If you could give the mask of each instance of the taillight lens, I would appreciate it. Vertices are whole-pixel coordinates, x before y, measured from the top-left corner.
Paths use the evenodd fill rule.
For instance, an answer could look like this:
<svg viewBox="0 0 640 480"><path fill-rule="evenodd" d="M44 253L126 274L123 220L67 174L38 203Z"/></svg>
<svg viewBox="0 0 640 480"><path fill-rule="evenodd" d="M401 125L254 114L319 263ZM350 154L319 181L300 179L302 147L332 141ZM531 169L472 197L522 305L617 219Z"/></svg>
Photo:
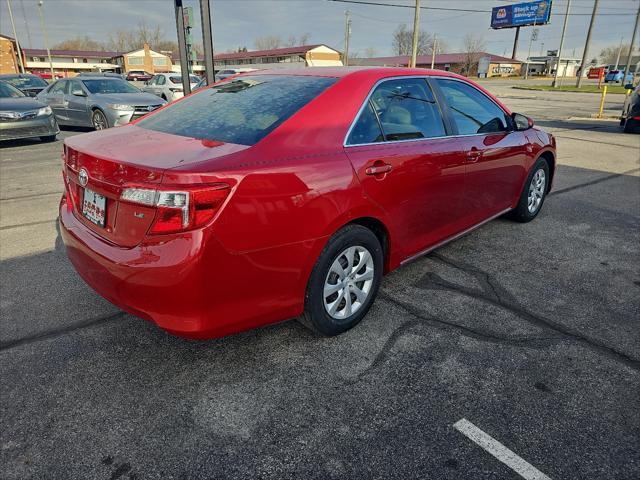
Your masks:
<svg viewBox="0 0 640 480"><path fill-rule="evenodd" d="M160 234L180 232L203 226L211 220L229 193L229 186L224 183L203 187L186 189L177 191L171 190L157 190L142 188L125 188L121 194L121 201L143 204L149 206L155 206L157 210L154 221L149 230L149 234Z"/></svg>

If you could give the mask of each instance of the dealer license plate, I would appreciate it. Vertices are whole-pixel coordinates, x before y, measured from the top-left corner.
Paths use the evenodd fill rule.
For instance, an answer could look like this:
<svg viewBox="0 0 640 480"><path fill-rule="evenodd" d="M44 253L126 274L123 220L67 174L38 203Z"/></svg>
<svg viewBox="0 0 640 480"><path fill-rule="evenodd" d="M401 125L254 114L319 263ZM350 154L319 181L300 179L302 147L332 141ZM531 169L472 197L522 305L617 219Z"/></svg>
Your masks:
<svg viewBox="0 0 640 480"><path fill-rule="evenodd" d="M82 214L91 222L101 227L105 227L106 209L106 199L104 196L92 191L92 190L85 188L83 197Z"/></svg>

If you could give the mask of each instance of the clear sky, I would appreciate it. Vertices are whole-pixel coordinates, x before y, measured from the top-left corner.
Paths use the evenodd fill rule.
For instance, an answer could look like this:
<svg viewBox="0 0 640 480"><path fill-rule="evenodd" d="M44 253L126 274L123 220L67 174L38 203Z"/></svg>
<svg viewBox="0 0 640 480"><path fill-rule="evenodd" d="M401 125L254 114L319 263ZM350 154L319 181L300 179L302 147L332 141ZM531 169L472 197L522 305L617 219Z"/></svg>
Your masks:
<svg viewBox="0 0 640 480"><path fill-rule="evenodd" d="M412 27L413 9L339 3L326 0L211 0L215 51L222 52L241 45L254 50L253 42L256 37L279 34L284 40L290 35L310 34L309 43L323 43L340 50L344 47L344 10L352 12L352 34L350 51L363 54L367 48L374 48L377 55L391 55L392 33L403 22ZM44 11L50 44L82 34L101 41L107 40L110 31L132 28L143 18L149 25L159 24L168 39L176 40L173 0L44 0ZM465 34L471 31L483 37L490 53L511 55L514 30L493 30L489 29L490 13L422 10L421 28L446 40L450 51L459 51ZM640 0L601 0L592 39L589 57L597 56L602 47L618 44L622 36L629 42ZM28 47L26 19L33 48L44 48L44 43L37 10L37 0L10 0L21 45ZM594 0L573 0L565 46L566 55L581 55ZM539 39L532 44L532 56L558 47L567 0L554 0L550 25L540 27ZM493 7L515 2L511 0L422 0L422 6L434 7L489 10ZM7 12L7 0L0 0L0 33L13 36ZM528 50L531 28L523 28L521 32L518 57L525 58ZM412 6L415 0L370 0ZM185 0L198 13L199 1ZM199 38L199 28L193 33Z"/></svg>

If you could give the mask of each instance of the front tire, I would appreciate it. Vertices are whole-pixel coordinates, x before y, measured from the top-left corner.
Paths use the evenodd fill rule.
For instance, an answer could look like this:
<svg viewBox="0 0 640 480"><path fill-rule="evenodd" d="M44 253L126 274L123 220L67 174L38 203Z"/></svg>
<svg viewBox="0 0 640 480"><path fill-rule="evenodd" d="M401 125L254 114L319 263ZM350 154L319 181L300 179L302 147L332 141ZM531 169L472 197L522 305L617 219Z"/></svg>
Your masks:
<svg viewBox="0 0 640 480"><path fill-rule="evenodd" d="M352 224L346 226L333 235L321 253L310 275L305 298L305 307L301 323L322 335L333 336L344 332L358 324L366 315L374 300L380 285L383 267L383 252L379 240L371 230L359 225Z"/></svg>
<svg viewBox="0 0 640 480"><path fill-rule="evenodd" d="M98 109L93 111L91 118L93 126L95 130L101 130L109 128L109 125L106 117L102 111Z"/></svg>
<svg viewBox="0 0 640 480"><path fill-rule="evenodd" d="M530 172L517 205L515 209L511 211L509 216L514 220L524 223L531 221L537 216L541 209L547 194L550 177L549 174L549 165L544 159L540 158L534 165Z"/></svg>

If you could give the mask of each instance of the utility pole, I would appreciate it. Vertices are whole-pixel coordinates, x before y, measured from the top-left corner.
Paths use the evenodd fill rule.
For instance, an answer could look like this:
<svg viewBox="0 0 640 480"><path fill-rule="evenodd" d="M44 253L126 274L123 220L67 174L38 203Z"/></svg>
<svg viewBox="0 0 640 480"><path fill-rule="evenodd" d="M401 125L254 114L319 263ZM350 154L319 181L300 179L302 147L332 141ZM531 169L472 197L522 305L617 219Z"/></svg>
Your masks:
<svg viewBox="0 0 640 480"><path fill-rule="evenodd" d="M636 36L638 29L640 21L640 8L639 6L634 28L631 39L630 46L626 62L625 70L622 82L623 86L625 84L628 73L629 73L631 60L633 51L633 47L635 43Z"/></svg>
<svg viewBox="0 0 640 480"><path fill-rule="evenodd" d="M43 0L38 0L38 8L41 25L41 27L43 34L45 46L47 52L50 69L52 81L55 80L55 76L52 61L51 55L48 43L48 36L47 31L45 25L43 10Z"/></svg>
<svg viewBox="0 0 640 480"><path fill-rule="evenodd" d="M434 69L435 62L435 58L437 47L437 36L435 33L434 36L432 46L432 54L431 65L431 69Z"/></svg>
<svg viewBox="0 0 640 480"><path fill-rule="evenodd" d="M414 24L413 31L412 48L411 59L409 65L410 68L416 68L417 51L419 31L420 4L420 0L415 0Z"/></svg>
<svg viewBox="0 0 640 480"><path fill-rule="evenodd" d="M183 0L174 0L178 43L179 51L181 75L184 93L185 96L191 92L189 73L189 61L187 51L184 23L184 15Z"/></svg>
<svg viewBox="0 0 640 480"><path fill-rule="evenodd" d="M621 36L620 44L619 47L618 51L614 68L614 70L617 70L619 65L619 62L623 46L623 38L625 38Z"/></svg>
<svg viewBox="0 0 640 480"><path fill-rule="evenodd" d="M592 32L595 21L599 0L595 0L587 35L580 68L580 73L578 76L576 83L576 87L579 88L581 85L585 70L588 56L588 51Z"/></svg>
<svg viewBox="0 0 640 480"><path fill-rule="evenodd" d="M567 0L566 10L560 42L558 51L557 56L556 68L553 81L552 82L552 87L556 88L558 79L564 43L567 26L570 12L571 0Z"/></svg>
<svg viewBox="0 0 640 480"><path fill-rule="evenodd" d="M528 53L526 61L526 66L524 80L528 79L528 75L529 65L531 53L532 44L534 40L537 40L538 31L536 28L536 24L534 21L533 27L530 38Z"/></svg>
<svg viewBox="0 0 640 480"><path fill-rule="evenodd" d="M344 66L349 66L349 44L351 32L351 24L350 13L347 9L345 12L345 46L343 58L343 62Z"/></svg>
<svg viewBox="0 0 640 480"><path fill-rule="evenodd" d="M25 71L20 44L19 40L17 36L11 7L10 0L7 0L7 4L10 21L13 31L14 38L16 43L16 47L18 59L18 65L21 73L25 73Z"/></svg>
<svg viewBox="0 0 640 480"><path fill-rule="evenodd" d="M205 69L205 76L208 85L215 83L215 72L214 65L213 46L212 27L210 9L210 4L209 0L200 0L200 8L203 38Z"/></svg>
<svg viewBox="0 0 640 480"><path fill-rule="evenodd" d="M520 26L518 26L517 28L516 26L514 41L512 55L511 59L516 59L518 42L519 38L520 30Z"/></svg>

